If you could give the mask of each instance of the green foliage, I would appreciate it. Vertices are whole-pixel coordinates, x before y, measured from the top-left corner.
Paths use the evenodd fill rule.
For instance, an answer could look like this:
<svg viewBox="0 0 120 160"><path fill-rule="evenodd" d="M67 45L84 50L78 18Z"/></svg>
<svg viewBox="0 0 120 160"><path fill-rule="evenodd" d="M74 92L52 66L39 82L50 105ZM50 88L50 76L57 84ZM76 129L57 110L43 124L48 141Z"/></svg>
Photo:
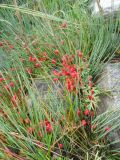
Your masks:
<svg viewBox="0 0 120 160"><path fill-rule="evenodd" d="M98 87L96 84L92 89L94 90L95 94L94 100L90 101L87 99L90 89L88 78L91 74L95 83L96 82L104 68L104 67L115 55L119 49L119 13L115 20L111 15L107 20L105 17L92 15L89 6L91 1L83 1L77 0L73 1L59 0L54 1L50 0L38 1L24 1L5 1L7 4L0 4L0 42L1 46L0 55L4 54L6 58L7 64L5 63L0 67L2 68L1 75L4 79L0 86L1 97L0 110L0 158L7 159L17 159L21 160L42 159L48 160L56 156L56 159L61 160L66 160L72 158L87 160L103 160L101 159L115 160L120 159L119 152L120 152L119 148L113 148L111 146L118 142L118 138L109 143L111 135L119 129L119 113L119 109L108 111L98 116L96 111L98 106L98 97L100 92ZM66 78L64 77L59 78L60 84L62 88L62 92L55 93L58 91L53 86L53 78L57 78L52 73L53 70L61 71L63 67L61 62L64 55L68 54L69 58L74 55L74 64L73 62L68 65L76 65L78 74L79 67L84 71L80 74L83 80L84 87L83 89L78 83L75 91L79 92L68 92L66 85ZM33 87L36 79L44 81L49 86L45 97L39 95L39 90ZM86 119L90 118L90 123L85 127L82 123L86 104L90 111L94 111L94 118L89 117L85 117ZM83 54L82 61L77 54L77 50L81 50ZM51 127L52 133L48 134L46 130L47 125ZM81 112L80 118L77 114L79 108ZM9 84L11 84L10 88L4 87ZM63 145L62 149L59 148L59 144ZM59 53L57 56L55 53L56 49ZM35 62L31 62L31 58L34 58ZM82 96L83 92L85 92L85 96ZM53 64L53 60L57 61ZM47 122L51 123L46 125Z"/></svg>

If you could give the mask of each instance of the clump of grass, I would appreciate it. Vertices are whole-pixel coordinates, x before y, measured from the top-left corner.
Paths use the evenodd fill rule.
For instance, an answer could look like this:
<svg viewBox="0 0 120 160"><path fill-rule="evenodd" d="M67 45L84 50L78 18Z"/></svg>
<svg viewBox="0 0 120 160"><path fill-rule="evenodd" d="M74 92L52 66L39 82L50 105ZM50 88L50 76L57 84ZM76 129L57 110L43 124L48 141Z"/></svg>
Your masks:
<svg viewBox="0 0 120 160"><path fill-rule="evenodd" d="M0 140L1 156L10 159L51 159L56 157L56 159L68 159L72 158L77 159L111 159L119 159L119 148L113 150L109 141L109 134L113 132L119 125L117 121L119 118L119 109L107 112L99 116L97 116L96 112L98 105L100 91L98 87L95 83L96 78L100 75L104 65L114 56L114 52L119 48L118 33L117 28L119 24L116 18L114 25L112 18L107 21L102 17L92 17L84 7L81 7L75 3L71 5L64 5L68 8L65 13L64 6L61 2L60 6L63 7L64 18L55 12L54 15L47 14L45 8L43 12L34 11L27 8L19 7L8 5L0 5L2 14L0 27L2 28L2 32L0 36L0 42L1 50L7 54L8 54L10 61L9 68L2 68L0 79L0 101ZM38 88L33 87L36 83L36 79L39 81L43 80L47 87L46 96L39 94ZM15 17L16 9L18 14ZM2 20L5 15L6 20ZM46 9L49 11L53 13L52 10ZM4 28L3 27L7 24L9 25ZM47 7L49 8L46 0Z"/></svg>

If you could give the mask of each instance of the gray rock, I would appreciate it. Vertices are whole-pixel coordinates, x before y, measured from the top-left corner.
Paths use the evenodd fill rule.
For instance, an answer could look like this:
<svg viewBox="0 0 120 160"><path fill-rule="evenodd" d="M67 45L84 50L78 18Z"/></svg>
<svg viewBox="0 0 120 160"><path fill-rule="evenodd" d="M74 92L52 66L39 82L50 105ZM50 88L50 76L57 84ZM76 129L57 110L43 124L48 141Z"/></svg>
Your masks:
<svg viewBox="0 0 120 160"><path fill-rule="evenodd" d="M60 83L61 82L53 83L53 82L49 80L47 81L41 79L38 79L34 80L31 87L32 93L32 98L29 98L29 96L26 97L27 104L30 106L34 106L34 101L39 101L39 105L40 103L40 102L44 101L46 103L48 102L49 104L49 100L52 99L52 101L56 101L56 102L52 102L55 103L57 103L57 100L58 99L60 98L60 95L62 95L61 91L62 87Z"/></svg>
<svg viewBox="0 0 120 160"><path fill-rule="evenodd" d="M99 86L103 91L107 93L108 94L102 94L100 97L100 103L98 111L99 114L104 112L108 110L114 110L120 107L120 63L109 63L105 68L103 73L101 77L99 82ZM115 130L117 131L114 131L110 134L109 139L111 142L116 141L120 141L120 126ZM120 118L118 118L116 124L120 124ZM118 145L120 148L120 143L119 143L114 146L114 147L118 148ZM118 115L117 115L118 117L120 116ZM112 116L111 119L113 118ZM119 112L118 113L119 115Z"/></svg>
<svg viewBox="0 0 120 160"><path fill-rule="evenodd" d="M4 55L1 51L0 53L0 68L1 70L4 66L5 68L6 55Z"/></svg>
<svg viewBox="0 0 120 160"><path fill-rule="evenodd" d="M36 80L35 80L32 87L36 89L37 89L39 96L40 94L43 98L49 91L52 92L54 93L52 94L57 94L61 89L62 87L60 83L60 82L55 83L49 80L47 81L39 79L38 79Z"/></svg>
<svg viewBox="0 0 120 160"><path fill-rule="evenodd" d="M5 69L10 68L10 66L12 62L13 61L9 58L11 58L9 54L8 56L1 48L0 51L0 70L4 69L2 68L7 68Z"/></svg>
<svg viewBox="0 0 120 160"><path fill-rule="evenodd" d="M104 72L102 75L99 85L103 90L107 92L108 90L108 95L106 96L101 97L106 100L104 100L104 101L106 105L106 110L108 107L109 106L115 108L115 107L119 107L120 105L120 63L110 63L105 67ZM106 99L103 97L107 97ZM109 98L109 102L108 100Z"/></svg>
<svg viewBox="0 0 120 160"><path fill-rule="evenodd" d="M93 14L99 14L99 13L101 9L104 13L104 15L109 15L110 13L114 13L118 11L120 7L120 0L97 0L92 2L94 3L91 5L95 6L93 7L94 9L93 10Z"/></svg>

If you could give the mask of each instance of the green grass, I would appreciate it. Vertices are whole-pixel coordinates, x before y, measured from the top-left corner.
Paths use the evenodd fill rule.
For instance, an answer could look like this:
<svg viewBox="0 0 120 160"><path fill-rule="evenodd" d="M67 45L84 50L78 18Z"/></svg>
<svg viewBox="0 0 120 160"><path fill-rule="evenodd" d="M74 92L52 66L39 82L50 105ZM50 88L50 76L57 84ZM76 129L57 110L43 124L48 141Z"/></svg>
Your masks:
<svg viewBox="0 0 120 160"><path fill-rule="evenodd" d="M0 4L0 41L3 45L0 50L0 54L7 54L6 60L8 63L3 66L1 70L1 74L5 80L0 85L1 96L0 111L0 159L18 159L22 160L43 159L48 160L52 159L53 154L57 156L57 159L66 160L76 156L78 159L89 160L100 160L105 159L112 160L116 160L120 158L119 153L120 152L119 148L112 148L111 145L116 141L109 142L109 138L112 134L112 132L119 129L119 108L108 111L100 115L97 115L97 107L99 107L99 96L101 92L96 83L104 68L119 50L119 12L115 20L112 15L107 19L101 15L99 16L92 15L89 6L90 1L65 1L50 1L46 0L37 4L29 1L19 1L17 7L10 1L8 1L4 4ZM66 53L69 57L74 56L74 60L68 65L75 65L79 74L81 74L84 87L82 88L79 83L76 83L76 92L69 92L66 87L66 79L64 76L58 77L62 92L55 93L53 78L55 78L52 71L56 69L59 71L65 69L62 65L61 60ZM41 80L48 84L48 89L46 95L46 99L41 96L36 97L37 92L39 95L37 88L34 88L33 85L36 79ZM95 91L94 104L94 108L91 101L87 98L91 90L88 78L90 76L92 76L95 86L91 88ZM85 107L86 105L89 110L94 112L95 115L92 119L92 116L88 117L84 116ZM45 120L48 120L52 126L52 133L48 134L45 127ZM85 127L82 126L82 119L88 120L90 118L90 124ZM14 82L15 86L11 86L9 90L7 90L3 87L11 82ZM77 50L81 50L84 58L80 59L77 54ZM12 103L11 98L15 95L17 95L17 103ZM35 62L30 62L30 56L36 58ZM31 75L26 72L28 69L32 69ZM77 114L79 108L81 112L80 118ZM106 127L110 127L110 132L105 131ZM59 143L63 144L63 149L59 148ZM59 50L59 54L55 55L55 50ZM52 60L56 60L56 64L52 64ZM36 63L42 67L35 67ZM83 73L78 70L83 68ZM90 125L92 125L93 129L90 129ZM46 58L45 52L48 54Z"/></svg>

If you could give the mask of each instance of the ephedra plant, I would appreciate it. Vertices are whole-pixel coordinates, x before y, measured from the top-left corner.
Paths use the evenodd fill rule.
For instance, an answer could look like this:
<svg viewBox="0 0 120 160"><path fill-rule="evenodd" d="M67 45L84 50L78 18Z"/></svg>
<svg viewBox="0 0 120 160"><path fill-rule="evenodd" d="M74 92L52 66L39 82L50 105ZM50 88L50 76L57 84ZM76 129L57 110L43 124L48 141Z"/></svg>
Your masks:
<svg viewBox="0 0 120 160"><path fill-rule="evenodd" d="M88 14L84 7L80 7L76 1L73 6L65 5L67 9L66 12L63 4L59 4L64 11L62 17L61 14L56 12L52 15L47 14L42 10L43 12L34 11L27 8L11 6L12 5L0 5L2 18L0 26L1 30L0 39L0 48L9 58L7 67L3 65L0 76L0 156L4 159L17 159L21 160L44 159L81 159L85 160L102 159L119 159L119 147L116 149L111 147L109 140L109 135L117 128L119 128L119 109L113 111L110 110L98 116L97 109L99 106L99 96L101 91L95 82L99 77L103 68L112 57L119 47L118 44L118 20L116 19L114 23L112 18L107 21L102 17L98 17L98 18ZM39 88L33 87L37 80L39 82L43 81L47 86L47 92L41 96L39 94ZM48 7L50 12L55 11L54 3ZM22 20L21 23L15 15L17 9Z"/></svg>

